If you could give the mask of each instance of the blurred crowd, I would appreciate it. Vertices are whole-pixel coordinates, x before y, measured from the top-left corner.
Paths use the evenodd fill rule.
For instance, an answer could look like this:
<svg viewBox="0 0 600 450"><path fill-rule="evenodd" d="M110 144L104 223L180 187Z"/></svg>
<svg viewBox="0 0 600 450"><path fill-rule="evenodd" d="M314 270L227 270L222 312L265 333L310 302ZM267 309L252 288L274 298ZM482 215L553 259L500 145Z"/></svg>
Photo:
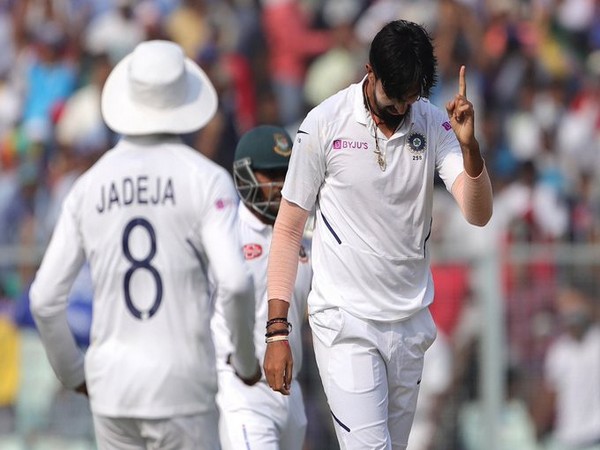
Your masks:
<svg viewBox="0 0 600 450"><path fill-rule="evenodd" d="M115 137L101 120L99 101L101 89L112 67L141 41L160 38L175 41L208 73L219 93L219 112L204 130L184 138L197 150L230 170L237 138L260 123L285 125L293 136L307 111L325 98L364 76L369 42L383 24L400 17L424 24L435 40L439 78L430 101L441 107L457 92L459 67L466 64L468 96L475 106L478 137L495 190L494 223L479 233L457 219L442 189L436 199L435 239L440 243L452 242L476 253L490 244L598 244L600 239L600 2L593 0L0 0L0 325L0 437L10 418L19 382L18 367L8 364L18 352L15 327L31 325L22 302L54 225L61 202L75 178L115 143ZM533 379L543 376L543 363L551 337L558 283L570 273L550 261L503 267L510 360ZM469 336L470 293L463 266L435 267L441 304L447 296L457 297L438 311L442 334L439 346L468 348ZM463 362L458 379L431 381L442 394L468 372L468 358L461 354L450 359ZM90 296L84 273L77 297ZM597 278L597 267L588 268L588 280ZM586 291L598 303L597 287ZM510 384L519 378L511 371Z"/></svg>

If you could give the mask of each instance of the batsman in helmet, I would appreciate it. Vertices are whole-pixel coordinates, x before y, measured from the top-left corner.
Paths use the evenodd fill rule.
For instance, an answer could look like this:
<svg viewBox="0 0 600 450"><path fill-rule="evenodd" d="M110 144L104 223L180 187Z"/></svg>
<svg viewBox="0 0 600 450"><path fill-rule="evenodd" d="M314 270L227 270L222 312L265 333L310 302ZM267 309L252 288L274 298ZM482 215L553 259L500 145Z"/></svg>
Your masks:
<svg viewBox="0 0 600 450"><path fill-rule="evenodd" d="M281 341L289 342L296 363L293 368L294 374L298 374L302 360L301 333L312 276L310 260L303 244L298 255L298 268L289 315L285 320L275 320L265 334L265 325L267 321L267 290L266 281L267 265L274 223L281 199L281 191L287 170L292 148L292 142L287 132L281 126L261 125L243 135L236 148L233 166L234 182L241 200L238 206L238 230L246 264L253 278L256 298L254 340L258 359L264 358L267 343ZM221 314L218 299L212 325L213 335L216 347L219 390L217 400L220 410L220 436L223 449L256 448L272 450L302 450L307 423L300 385L296 381L292 384L290 396L283 396L271 390L264 377L254 386L246 386L227 362L228 356L233 350L229 337L230 325Z"/></svg>

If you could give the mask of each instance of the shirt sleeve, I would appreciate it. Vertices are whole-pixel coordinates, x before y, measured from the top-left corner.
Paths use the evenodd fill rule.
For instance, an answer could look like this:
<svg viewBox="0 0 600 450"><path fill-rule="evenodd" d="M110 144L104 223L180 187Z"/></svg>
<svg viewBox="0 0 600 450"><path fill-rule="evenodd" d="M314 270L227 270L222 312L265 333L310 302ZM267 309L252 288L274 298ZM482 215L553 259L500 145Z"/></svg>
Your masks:
<svg viewBox="0 0 600 450"><path fill-rule="evenodd" d="M314 109L307 116L300 126L295 138L289 165L282 193L282 197L308 211L312 210L315 204L319 190L325 179L325 156L322 143L325 142L324 130L319 124L318 117Z"/></svg>
<svg viewBox="0 0 600 450"><path fill-rule="evenodd" d="M30 290L30 308L50 363L59 380L68 388L75 388L85 381L83 352L78 348L67 321L68 294L74 281L85 261L85 255L75 213L76 209L73 191L66 199L50 242Z"/></svg>
<svg viewBox="0 0 600 450"><path fill-rule="evenodd" d="M255 301L254 289L250 273L244 263L241 242L237 225L237 194L230 179L224 171L216 180L212 187L207 207L202 218L201 235L202 244L208 258L209 266L217 285L218 295L225 319L231 332L231 339L234 349L232 360L235 369L242 377L249 378L257 371L257 364L253 337Z"/></svg>
<svg viewBox="0 0 600 450"><path fill-rule="evenodd" d="M436 110L433 115L434 125L434 132L437 131L436 160L436 168L440 177L443 181L447 189L451 194L453 184L458 176L464 169L464 165L462 153L457 139L444 112L432 106Z"/></svg>

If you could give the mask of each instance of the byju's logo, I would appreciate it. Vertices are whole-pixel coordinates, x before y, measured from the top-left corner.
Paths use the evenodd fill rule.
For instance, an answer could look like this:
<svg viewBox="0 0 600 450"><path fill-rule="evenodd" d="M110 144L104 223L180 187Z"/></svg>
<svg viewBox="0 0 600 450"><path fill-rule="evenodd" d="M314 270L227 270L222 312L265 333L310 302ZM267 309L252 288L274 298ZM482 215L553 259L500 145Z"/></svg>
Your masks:
<svg viewBox="0 0 600 450"><path fill-rule="evenodd" d="M333 150L340 150L347 149L368 150L369 148L369 143L362 141L356 141L341 139L337 139L333 141Z"/></svg>

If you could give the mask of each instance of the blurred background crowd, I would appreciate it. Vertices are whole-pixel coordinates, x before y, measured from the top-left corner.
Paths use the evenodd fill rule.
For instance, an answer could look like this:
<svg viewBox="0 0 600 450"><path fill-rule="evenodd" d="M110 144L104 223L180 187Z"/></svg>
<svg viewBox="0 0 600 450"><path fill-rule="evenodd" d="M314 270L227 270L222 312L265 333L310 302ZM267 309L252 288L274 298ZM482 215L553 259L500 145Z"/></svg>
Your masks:
<svg viewBox="0 0 600 450"><path fill-rule="evenodd" d="M293 136L306 112L326 97L364 76L369 42L384 23L399 17L424 24L435 40L439 78L430 101L441 107L457 92L459 65L466 64L468 96L475 106L478 137L494 187L495 205L493 222L481 231L464 223L446 190L436 189L433 238L436 297L433 309L440 333L428 356L411 449L489 450L481 429L478 341L486 328L474 275L478 260L491 253L497 258L502 335L499 355L505 389L498 448L516 450L560 448L556 442L578 431L567 427L569 409L561 393L553 403L545 385L560 389L552 359L554 345L575 321L573 311L586 316L589 328L598 323L600 255L600 1L587 0L0 0L0 449L94 449L89 410L85 398L60 389L49 368L29 316L27 290L51 234L62 201L72 182L116 141L99 114L100 91L112 67L141 41L160 38L175 41L208 73L219 93L219 113L202 131L185 137L197 150L230 170L238 137L257 124L283 124ZM336 449L312 356L308 350L303 373L309 422L306 450ZM85 347L91 312L90 274L83 270L71 294L70 321L80 344ZM589 364L591 393L600 398L600 352L590 351L572 364ZM588 407L576 400L587 416L600 417L600 400ZM587 448L600 443L600 423Z"/></svg>

